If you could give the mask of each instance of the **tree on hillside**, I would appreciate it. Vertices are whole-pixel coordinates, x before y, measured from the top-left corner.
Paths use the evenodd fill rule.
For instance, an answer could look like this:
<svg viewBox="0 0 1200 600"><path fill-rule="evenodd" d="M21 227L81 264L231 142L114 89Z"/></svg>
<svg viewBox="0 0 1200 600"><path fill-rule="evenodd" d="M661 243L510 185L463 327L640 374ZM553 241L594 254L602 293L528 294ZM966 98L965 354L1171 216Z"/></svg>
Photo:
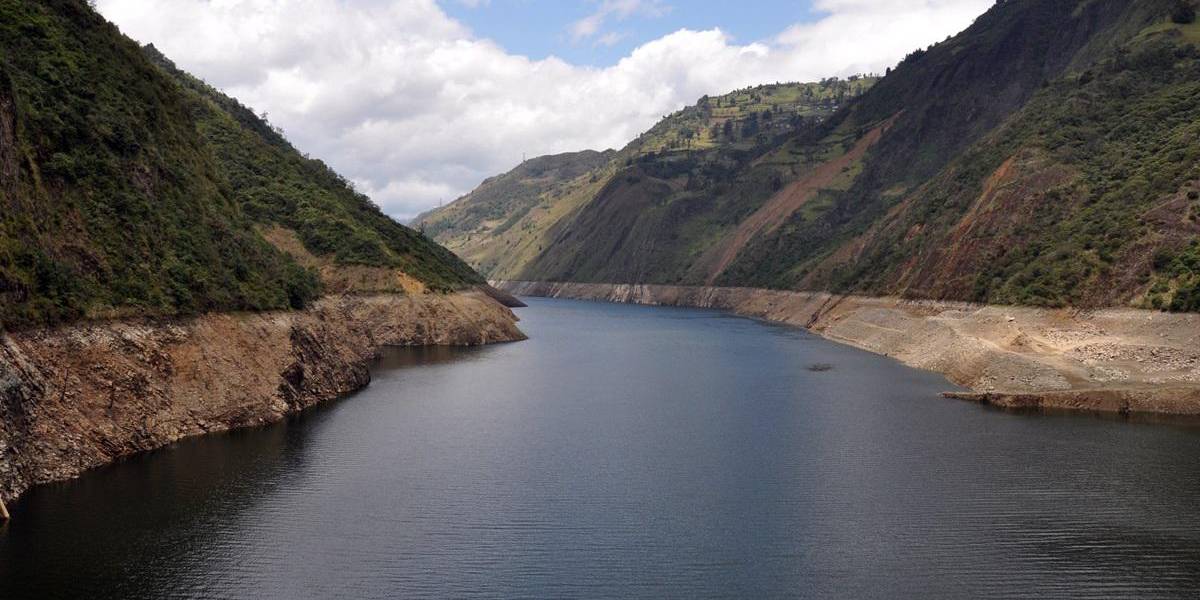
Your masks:
<svg viewBox="0 0 1200 600"><path fill-rule="evenodd" d="M742 129L742 133L744 137L751 137L757 134L760 128L759 115L757 112L751 112L746 119Z"/></svg>
<svg viewBox="0 0 1200 600"><path fill-rule="evenodd" d="M732 118L725 121L723 128L723 134L726 139L732 139L734 135L734 127Z"/></svg>

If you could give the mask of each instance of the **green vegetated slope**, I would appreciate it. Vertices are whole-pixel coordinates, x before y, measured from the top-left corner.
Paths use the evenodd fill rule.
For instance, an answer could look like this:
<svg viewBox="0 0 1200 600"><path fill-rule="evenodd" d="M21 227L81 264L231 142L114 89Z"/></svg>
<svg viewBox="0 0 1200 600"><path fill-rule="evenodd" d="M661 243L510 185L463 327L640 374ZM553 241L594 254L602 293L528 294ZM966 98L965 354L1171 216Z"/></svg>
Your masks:
<svg viewBox="0 0 1200 600"><path fill-rule="evenodd" d="M0 4L0 323L7 328L117 315L174 315L216 310L256 310L301 307L321 293L319 276L267 242L258 230L265 225L295 228L311 251L343 262L396 265L439 288L475 281L468 267L412 232L391 222L323 165L304 159L249 111L175 71L174 79L81 0L2 0Z"/></svg>
<svg viewBox="0 0 1200 600"><path fill-rule="evenodd" d="M720 279L724 282L1002 303L1092 306L1148 302L1150 286L1167 275L1152 259L1158 253L1173 254L1196 238L1197 230L1184 203L1200 174L1196 85L1200 71L1192 25L1172 24L1168 18L1175 0L1059 2L1034 0L1000 3L959 36L910 57L867 96L838 116L837 128L857 127L897 114L896 123L872 151L859 178L823 218L809 223L796 219L751 246ZM1174 297L1157 301L1159 305L1174 305Z"/></svg>
<svg viewBox="0 0 1200 600"><path fill-rule="evenodd" d="M679 154L646 167L635 161L552 227L550 239L534 257L498 275L519 279L733 285L1053 306L1131 305L1200 311L1200 29L1187 10L1194 0L1010 0L996 4L963 33L909 56L882 80L819 123L764 141L745 160L700 168L686 162L698 153Z"/></svg>
<svg viewBox="0 0 1200 600"><path fill-rule="evenodd" d="M721 97L703 98L696 104L667 117L620 151L574 153L529 160L509 173L490 179L469 195L417 219L417 224L487 275L512 278L529 269L532 263L561 255L547 252L581 212L603 194L633 186L638 196L614 218L640 219L644 207L639 202L650 198L673 213L700 210L690 228L658 248L675 252L673 268L685 268L688 256L717 231L737 221L736 197L708 203L704 197L715 182L725 182L730 174L748 168L768 150L799 131L811 128L872 86L875 78L855 77L848 80L831 79L817 83L767 85L741 90ZM608 240L608 246L626 250L621 257L608 252L589 256L587 268L599 272L612 265L658 255L643 252L637 241ZM749 178L759 187L777 186L788 176L795 161L789 158L769 164L755 165ZM610 221L595 231L602 236L621 235L625 225ZM644 230L659 238L654 229L661 224L642 220Z"/></svg>
<svg viewBox="0 0 1200 600"><path fill-rule="evenodd" d="M476 235L502 235L525 216L541 199L543 195L555 191L563 185L608 163L616 155L614 151L588 151L539 157L525 161L512 171L486 180L471 194L469 201L460 201L418 217L416 221L428 235L440 240L463 243Z"/></svg>
<svg viewBox="0 0 1200 600"><path fill-rule="evenodd" d="M295 232L307 251L340 264L398 269L435 290L444 291L482 281L477 274L454 254L415 231L390 218L346 180L321 161L302 155L277 131L247 107L179 69L152 46L144 49L148 57L179 83L194 116L198 131L214 155L219 175L224 179L232 196L247 217L259 225L280 226Z"/></svg>

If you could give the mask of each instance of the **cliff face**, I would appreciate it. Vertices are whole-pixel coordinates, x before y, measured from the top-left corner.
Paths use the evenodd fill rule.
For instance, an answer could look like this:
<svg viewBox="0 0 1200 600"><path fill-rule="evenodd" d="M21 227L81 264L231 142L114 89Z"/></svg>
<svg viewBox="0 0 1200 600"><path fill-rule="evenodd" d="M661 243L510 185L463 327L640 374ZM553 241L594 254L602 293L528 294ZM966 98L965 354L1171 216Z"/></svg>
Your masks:
<svg viewBox="0 0 1200 600"><path fill-rule="evenodd" d="M14 498L32 485L70 478L84 471L138 452L154 449L188 436L272 422L317 403L356 391L369 383L368 363L382 346L445 345L475 345L524 339L511 312L481 290L449 295L434 294L327 297L305 311L287 312L212 314L189 319L92 322L61 328L6 333L0 340L0 500Z"/></svg>

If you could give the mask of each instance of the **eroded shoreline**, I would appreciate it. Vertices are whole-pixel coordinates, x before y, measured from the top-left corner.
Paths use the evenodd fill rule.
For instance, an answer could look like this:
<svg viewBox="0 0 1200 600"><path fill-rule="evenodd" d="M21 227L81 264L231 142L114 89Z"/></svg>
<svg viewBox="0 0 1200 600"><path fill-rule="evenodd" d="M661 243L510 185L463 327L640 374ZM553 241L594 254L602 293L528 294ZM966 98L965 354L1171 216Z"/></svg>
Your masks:
<svg viewBox="0 0 1200 600"><path fill-rule="evenodd" d="M313 405L355 392L369 383L368 363L384 346L477 345L525 339L514 314L486 292L478 290L455 294L328 296L306 311L247 314L212 314L190 319L97 322L52 329L4 334L0 339L0 501L12 500L34 485L72 478L85 471L137 453L152 450L186 437L274 422Z"/></svg>
<svg viewBox="0 0 1200 600"><path fill-rule="evenodd" d="M1163 313L1131 309L1074 311L851 296L743 288L497 281L496 287L517 295L720 309L742 315L805 328L825 338L897 359L910 366L942 373L951 381L972 391L968 393L951 393L947 396L1008 408L1030 409L1049 408L1129 414L1200 415L1200 315Z"/></svg>

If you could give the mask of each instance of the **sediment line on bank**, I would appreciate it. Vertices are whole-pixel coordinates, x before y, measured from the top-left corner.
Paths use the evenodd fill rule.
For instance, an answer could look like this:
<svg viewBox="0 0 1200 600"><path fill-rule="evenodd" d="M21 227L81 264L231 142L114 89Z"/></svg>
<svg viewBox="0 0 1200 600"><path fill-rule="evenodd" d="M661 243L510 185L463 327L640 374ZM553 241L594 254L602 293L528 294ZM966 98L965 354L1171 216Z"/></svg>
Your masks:
<svg viewBox="0 0 1200 600"><path fill-rule="evenodd" d="M72 478L87 470L191 436L274 422L317 403L354 393L369 383L368 364L384 346L477 345L526 339L516 325L517 316L482 289L462 293L327 297L306 311L245 314L214 314L188 319L91 322L53 329L2 334L0 338L0 500L12 500L33 485Z"/></svg>
<svg viewBox="0 0 1200 600"><path fill-rule="evenodd" d="M908 365L944 374L950 381L973 391L948 396L1009 408L1051 408L1131 414L1200 415L1200 316L1129 309L1077 311L837 295L825 293L733 288L654 285L496 281L494 286L516 295L719 309L741 315L805 328L828 339L891 357Z"/></svg>

